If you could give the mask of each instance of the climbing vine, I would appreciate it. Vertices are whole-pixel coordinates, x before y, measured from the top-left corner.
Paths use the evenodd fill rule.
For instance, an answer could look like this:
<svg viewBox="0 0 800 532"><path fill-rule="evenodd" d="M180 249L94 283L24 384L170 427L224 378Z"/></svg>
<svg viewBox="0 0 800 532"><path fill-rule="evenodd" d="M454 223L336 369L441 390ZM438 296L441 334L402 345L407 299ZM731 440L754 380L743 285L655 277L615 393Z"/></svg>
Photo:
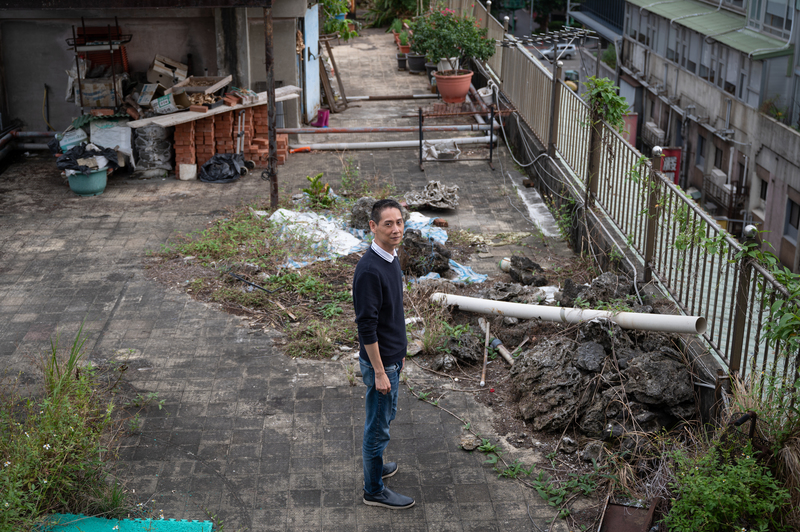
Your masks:
<svg viewBox="0 0 800 532"><path fill-rule="evenodd" d="M607 78L598 78L592 75L583 83L587 90L583 92L583 97L590 109L591 125L595 125L604 120L621 134L624 129L624 116L628 110L629 106L625 98L617 94L617 88L612 81Z"/></svg>

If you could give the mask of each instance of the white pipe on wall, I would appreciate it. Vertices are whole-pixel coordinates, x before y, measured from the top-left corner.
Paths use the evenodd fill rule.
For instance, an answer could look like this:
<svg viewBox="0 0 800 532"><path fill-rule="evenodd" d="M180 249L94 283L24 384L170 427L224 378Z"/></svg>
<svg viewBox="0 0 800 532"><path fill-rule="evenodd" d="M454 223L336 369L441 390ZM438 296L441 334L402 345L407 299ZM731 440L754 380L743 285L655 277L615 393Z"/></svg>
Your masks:
<svg viewBox="0 0 800 532"><path fill-rule="evenodd" d="M587 309L557 307L496 301L436 292L431 296L431 300L450 306L456 306L461 310L486 314L494 314L526 319L539 318L543 320L574 324L598 318L609 319L624 329L628 329L687 334L702 334L706 329L706 321L705 317L606 311Z"/></svg>

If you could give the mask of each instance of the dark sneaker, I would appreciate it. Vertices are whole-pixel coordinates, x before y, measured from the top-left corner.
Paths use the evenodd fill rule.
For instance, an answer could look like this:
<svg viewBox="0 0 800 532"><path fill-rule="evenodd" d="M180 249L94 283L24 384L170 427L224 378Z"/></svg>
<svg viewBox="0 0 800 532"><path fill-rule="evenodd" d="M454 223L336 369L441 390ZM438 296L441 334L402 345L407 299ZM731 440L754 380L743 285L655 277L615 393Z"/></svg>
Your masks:
<svg viewBox="0 0 800 532"><path fill-rule="evenodd" d="M383 465L382 474L382 479L385 479L391 477L397 473L398 467L397 463L393 462L388 462Z"/></svg>
<svg viewBox="0 0 800 532"><path fill-rule="evenodd" d="M363 502L367 505L383 507L395 510L411 508L415 503L414 499L394 492L388 488L385 488L381 494L373 496L365 493L363 495Z"/></svg>

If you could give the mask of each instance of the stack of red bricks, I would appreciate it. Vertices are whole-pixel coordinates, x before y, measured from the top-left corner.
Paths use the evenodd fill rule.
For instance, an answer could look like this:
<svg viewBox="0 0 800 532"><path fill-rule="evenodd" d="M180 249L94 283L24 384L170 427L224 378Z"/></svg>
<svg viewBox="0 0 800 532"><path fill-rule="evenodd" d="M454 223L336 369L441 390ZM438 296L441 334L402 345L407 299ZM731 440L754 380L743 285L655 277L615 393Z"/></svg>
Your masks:
<svg viewBox="0 0 800 532"><path fill-rule="evenodd" d="M176 165L185 164L195 164L196 159L195 128L195 121L184 123L176 126L174 135L175 161Z"/></svg>
<svg viewBox="0 0 800 532"><path fill-rule="evenodd" d="M196 121L195 132L196 154L196 163L200 165L204 164L216 153L215 148L215 139L214 135L215 127L215 116L202 119Z"/></svg>
<svg viewBox="0 0 800 532"><path fill-rule="evenodd" d="M215 153L222 154L233 154L235 145L233 140L234 130L234 121L232 112L226 112L215 115L214 135L215 147Z"/></svg>
<svg viewBox="0 0 800 532"><path fill-rule="evenodd" d="M176 125L174 134L176 158L176 165L185 164L204 164L215 154L236 154L237 138L239 127L239 114L241 110L224 112L194 121ZM243 155L245 160L252 160L258 166L265 166L269 159L268 122L267 105L261 105L244 109L243 127L244 131ZM288 135L281 134L277 136L277 164L284 164L288 154Z"/></svg>

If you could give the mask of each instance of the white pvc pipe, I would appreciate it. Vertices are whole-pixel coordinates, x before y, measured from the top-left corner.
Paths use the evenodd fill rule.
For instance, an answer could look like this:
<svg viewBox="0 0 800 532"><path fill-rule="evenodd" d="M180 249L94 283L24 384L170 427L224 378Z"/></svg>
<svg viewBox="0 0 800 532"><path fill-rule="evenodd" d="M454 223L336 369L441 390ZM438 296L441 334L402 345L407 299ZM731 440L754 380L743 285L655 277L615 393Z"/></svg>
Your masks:
<svg viewBox="0 0 800 532"><path fill-rule="evenodd" d="M705 317L606 311L587 309L556 307L496 301L436 292L431 297L432 302L439 302L449 306L456 306L461 310L486 314L494 314L525 319L539 318L543 320L573 324L600 318L609 319L624 329L628 329L687 334L703 334L706 329L706 321Z"/></svg>
<svg viewBox="0 0 800 532"><path fill-rule="evenodd" d="M323 143L306 145L294 144L289 147L293 149L307 146L312 150L335 150L339 151L343 150L366 149L391 148L418 148L420 144L418 140L411 140L407 141L360 142L346 143ZM457 144L480 144L496 141L496 135L481 137L469 137L445 139L435 139L425 141L432 144L441 144L454 142Z"/></svg>

